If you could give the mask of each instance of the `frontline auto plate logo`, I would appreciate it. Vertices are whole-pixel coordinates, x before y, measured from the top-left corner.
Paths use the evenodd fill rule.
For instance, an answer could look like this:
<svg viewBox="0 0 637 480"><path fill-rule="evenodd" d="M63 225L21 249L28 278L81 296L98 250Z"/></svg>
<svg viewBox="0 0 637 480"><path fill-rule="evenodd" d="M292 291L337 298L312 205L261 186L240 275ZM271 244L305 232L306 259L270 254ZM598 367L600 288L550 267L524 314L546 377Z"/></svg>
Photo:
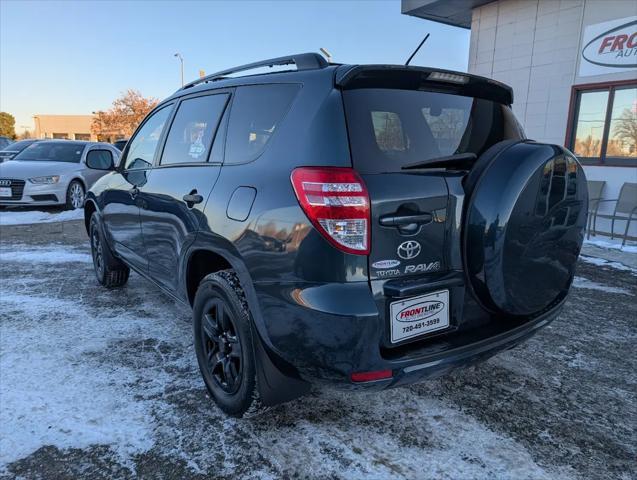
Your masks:
<svg viewBox="0 0 637 480"><path fill-rule="evenodd" d="M402 243L398 246L397 253L399 257L405 260L409 260L414 258L418 256L421 251L421 247L420 243L416 241L411 240Z"/></svg>
<svg viewBox="0 0 637 480"><path fill-rule="evenodd" d="M434 316L443 309L445 305L443 301L427 301L422 303L417 306L409 306L399 311L396 315L396 320L400 322L412 322L425 319Z"/></svg>
<svg viewBox="0 0 637 480"><path fill-rule="evenodd" d="M388 260L383 260L377 261L372 264L372 267L378 269L385 269L392 268L398 266L401 262L397 260L390 259Z"/></svg>

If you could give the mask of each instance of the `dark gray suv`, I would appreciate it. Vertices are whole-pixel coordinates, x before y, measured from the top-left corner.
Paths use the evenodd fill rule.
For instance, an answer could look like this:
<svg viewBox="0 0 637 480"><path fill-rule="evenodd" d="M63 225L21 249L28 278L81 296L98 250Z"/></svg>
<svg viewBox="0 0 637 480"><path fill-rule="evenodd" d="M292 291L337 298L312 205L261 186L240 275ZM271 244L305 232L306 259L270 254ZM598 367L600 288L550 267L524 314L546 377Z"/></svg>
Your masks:
<svg viewBox="0 0 637 480"><path fill-rule="evenodd" d="M153 109L128 142L118 169L100 179L88 193L84 211L97 278L106 288L125 285L131 268L192 309L196 354L205 384L221 409L236 416L303 395L312 385L379 390L425 380L478 361L520 343L555 318L569 291L582 241L588 203L585 176L577 160L563 147L528 141L511 110L512 90L499 82L463 73L407 66L328 64L321 56L312 53L272 59L220 72L187 85ZM236 74L267 66L290 66L288 71L240 76Z"/></svg>

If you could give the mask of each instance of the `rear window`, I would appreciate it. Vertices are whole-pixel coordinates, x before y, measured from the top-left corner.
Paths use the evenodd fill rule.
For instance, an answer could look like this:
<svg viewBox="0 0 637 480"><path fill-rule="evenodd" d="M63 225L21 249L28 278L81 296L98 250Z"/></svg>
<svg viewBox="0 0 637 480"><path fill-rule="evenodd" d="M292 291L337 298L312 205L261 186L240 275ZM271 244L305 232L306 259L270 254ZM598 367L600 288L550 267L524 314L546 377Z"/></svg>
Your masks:
<svg viewBox="0 0 637 480"><path fill-rule="evenodd" d="M492 145L505 139L522 138L522 131L509 108L493 101L445 93L388 89L359 89L344 91L344 98L354 166L363 173L394 172L411 163L462 153L473 153L479 155Z"/></svg>
<svg viewBox="0 0 637 480"><path fill-rule="evenodd" d="M28 140L24 140L22 141L18 141L9 145L4 148L1 149L0 152L4 151L11 152L19 152L23 150L30 145L34 143L33 141Z"/></svg>
<svg viewBox="0 0 637 480"><path fill-rule="evenodd" d="M260 85L246 86L237 88L231 109L230 118L227 135L225 159L225 164L250 162L255 159L263 152L288 110L294 98L300 89L300 85L292 84L271 84L267 85Z"/></svg>
<svg viewBox="0 0 637 480"><path fill-rule="evenodd" d="M37 142L26 148L14 157L13 160L32 161L52 161L74 163L79 163L81 159L82 153L86 145L85 143L68 142L61 141L57 142Z"/></svg>

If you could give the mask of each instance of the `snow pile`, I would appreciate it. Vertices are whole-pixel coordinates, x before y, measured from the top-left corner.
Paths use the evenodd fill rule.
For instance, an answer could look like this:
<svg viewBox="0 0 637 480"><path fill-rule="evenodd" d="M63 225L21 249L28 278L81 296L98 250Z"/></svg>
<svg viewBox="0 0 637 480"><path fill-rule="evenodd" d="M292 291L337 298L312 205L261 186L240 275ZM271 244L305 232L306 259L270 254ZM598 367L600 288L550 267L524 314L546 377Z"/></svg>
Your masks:
<svg viewBox="0 0 637 480"><path fill-rule="evenodd" d="M52 212L36 211L0 211L0 226L17 225L44 223L70 221L75 220L80 220L84 218L84 213L83 209L75 209L66 211L51 213Z"/></svg>
<svg viewBox="0 0 637 480"><path fill-rule="evenodd" d="M629 253L637 253L637 245L627 244L622 247L622 240L613 240L587 239L583 242L589 245L593 245L598 247L610 249L614 250L618 250Z"/></svg>

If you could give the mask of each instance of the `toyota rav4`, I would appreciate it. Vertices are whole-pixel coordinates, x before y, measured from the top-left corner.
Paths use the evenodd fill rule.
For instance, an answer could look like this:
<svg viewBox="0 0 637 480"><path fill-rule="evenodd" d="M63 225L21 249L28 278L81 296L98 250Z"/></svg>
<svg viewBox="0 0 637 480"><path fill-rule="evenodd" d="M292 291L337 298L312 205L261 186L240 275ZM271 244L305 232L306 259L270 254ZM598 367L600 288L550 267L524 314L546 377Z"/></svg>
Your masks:
<svg viewBox="0 0 637 480"><path fill-rule="evenodd" d="M412 66L328 64L318 53L282 57L226 70L189 83L150 112L126 145L119 166L95 184L86 197L85 214L97 280L107 288L125 285L131 268L192 309L196 355L205 385L223 412L237 416L304 395L312 385L381 390L433 378L518 345L556 317L569 291L582 242L588 202L584 172L575 157L563 147L527 140L512 111L512 89L498 82L469 74ZM252 69L274 66L278 71L249 75Z"/></svg>

